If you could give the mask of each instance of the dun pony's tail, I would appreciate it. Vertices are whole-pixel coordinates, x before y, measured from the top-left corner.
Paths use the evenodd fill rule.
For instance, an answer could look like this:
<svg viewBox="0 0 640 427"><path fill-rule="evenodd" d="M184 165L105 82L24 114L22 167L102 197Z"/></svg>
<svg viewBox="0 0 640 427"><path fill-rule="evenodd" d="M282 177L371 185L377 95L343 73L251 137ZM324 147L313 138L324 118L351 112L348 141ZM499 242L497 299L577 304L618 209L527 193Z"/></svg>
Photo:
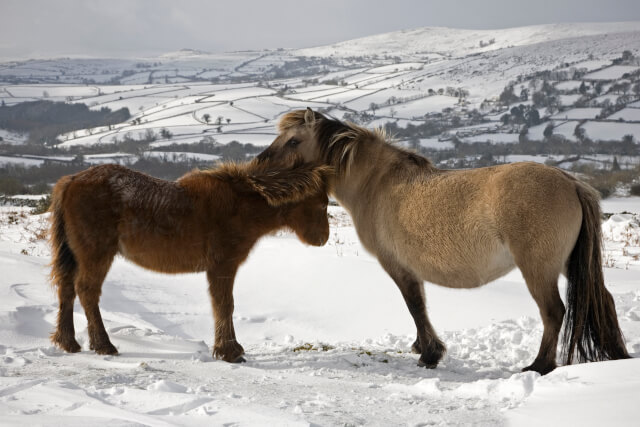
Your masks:
<svg viewBox="0 0 640 427"><path fill-rule="evenodd" d="M613 298L605 287L602 266L602 252L601 217L598 192L586 184L576 180L576 189L582 208L583 217L581 229L575 246L570 256L567 267L567 308L564 333L562 341L562 353L566 364L571 364L576 350L578 361L595 361L630 358L625 346L623 336L618 323Z"/></svg>
<svg viewBox="0 0 640 427"><path fill-rule="evenodd" d="M68 243L63 214L63 204L65 192L68 185L72 180L72 176L64 176L58 181L53 190L51 205L49 210L51 214L50 239L52 254L51 270L50 279L53 285L59 287L73 285L73 281L76 273L77 265L76 259L70 248Z"/></svg>

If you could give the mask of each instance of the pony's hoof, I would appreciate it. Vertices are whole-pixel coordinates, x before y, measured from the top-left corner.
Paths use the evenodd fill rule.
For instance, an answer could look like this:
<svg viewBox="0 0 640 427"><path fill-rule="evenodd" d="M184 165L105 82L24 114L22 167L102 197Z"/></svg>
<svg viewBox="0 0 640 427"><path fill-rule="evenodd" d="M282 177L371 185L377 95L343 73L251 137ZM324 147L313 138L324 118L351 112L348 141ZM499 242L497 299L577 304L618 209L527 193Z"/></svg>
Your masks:
<svg viewBox="0 0 640 427"><path fill-rule="evenodd" d="M110 343L107 345L101 346L94 348L96 354L103 355L117 355L119 354L117 348Z"/></svg>
<svg viewBox="0 0 640 427"><path fill-rule="evenodd" d="M553 371L557 366L555 363L551 364L545 364L534 362L533 364L522 369L522 372L533 371L537 372L541 375L545 375Z"/></svg>
<svg viewBox="0 0 640 427"><path fill-rule="evenodd" d="M65 352L74 353L80 352L82 348L73 337L69 339L60 339L54 336L52 339L53 344L60 348Z"/></svg>
<svg viewBox="0 0 640 427"><path fill-rule="evenodd" d="M431 363L426 363L419 359L417 365L418 367L422 367L428 369L434 369L437 367L438 363L439 362Z"/></svg>
<svg viewBox="0 0 640 427"><path fill-rule="evenodd" d="M442 342L438 340L431 342L430 348L426 351L423 351L419 359L418 366L424 367L430 369L436 368L439 362L442 358L446 352L446 348Z"/></svg>
<svg viewBox="0 0 640 427"><path fill-rule="evenodd" d="M227 345L223 347L214 347L212 355L214 359L222 360L231 363L240 363L245 362L243 356L245 352L242 346L234 340L227 343Z"/></svg>

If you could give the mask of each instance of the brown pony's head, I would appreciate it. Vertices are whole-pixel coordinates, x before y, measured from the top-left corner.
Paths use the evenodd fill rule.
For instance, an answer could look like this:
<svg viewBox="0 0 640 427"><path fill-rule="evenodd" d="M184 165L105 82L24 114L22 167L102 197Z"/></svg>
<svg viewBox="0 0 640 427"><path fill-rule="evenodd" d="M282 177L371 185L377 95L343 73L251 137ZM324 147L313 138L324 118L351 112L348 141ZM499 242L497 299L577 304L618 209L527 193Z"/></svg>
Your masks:
<svg viewBox="0 0 640 427"><path fill-rule="evenodd" d="M260 162L279 162L290 163L292 159L300 157L307 162L316 162L334 167L337 173L347 169L360 141L384 137L380 133L369 130L350 123L332 119L308 108L304 110L298 110L288 113L281 118L279 125L280 133L268 148L257 157Z"/></svg>
<svg viewBox="0 0 640 427"><path fill-rule="evenodd" d="M296 204L292 205L286 214L285 219L286 225L294 231L300 240L310 245L317 246L322 246L327 242L330 232L327 213L328 199L326 191L321 191Z"/></svg>
<svg viewBox="0 0 640 427"><path fill-rule="evenodd" d="M269 205L281 209L284 221L284 225L290 227L303 242L316 246L323 246L329 238L329 227L327 211L328 201L328 186L327 182L332 172L331 167L310 163L305 163L299 156L291 166L275 166L270 162L266 164L255 161L251 163L246 179L251 188L263 197Z"/></svg>

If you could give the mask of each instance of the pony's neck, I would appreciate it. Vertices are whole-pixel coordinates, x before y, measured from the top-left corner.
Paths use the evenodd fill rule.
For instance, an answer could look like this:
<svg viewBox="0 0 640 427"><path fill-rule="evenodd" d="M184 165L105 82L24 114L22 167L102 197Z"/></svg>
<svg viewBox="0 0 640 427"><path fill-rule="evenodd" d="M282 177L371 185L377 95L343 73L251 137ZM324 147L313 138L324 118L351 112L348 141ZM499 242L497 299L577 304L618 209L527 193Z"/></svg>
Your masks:
<svg viewBox="0 0 640 427"><path fill-rule="evenodd" d="M365 200L369 200L375 196L375 190L384 172L383 164L388 161L388 157L395 148L380 139L375 138L370 140L360 142L355 150L352 151L351 156L347 164L340 168L333 181L333 194L340 204L352 213L357 207L357 201Z"/></svg>
<svg viewBox="0 0 640 427"><path fill-rule="evenodd" d="M399 181L404 181L422 175L426 175L439 171L428 160L423 157L390 144L380 137L359 141L357 147L351 152L352 158L339 171L333 182L333 195L351 214L366 213L368 209L376 209L377 199L386 193L381 190Z"/></svg>

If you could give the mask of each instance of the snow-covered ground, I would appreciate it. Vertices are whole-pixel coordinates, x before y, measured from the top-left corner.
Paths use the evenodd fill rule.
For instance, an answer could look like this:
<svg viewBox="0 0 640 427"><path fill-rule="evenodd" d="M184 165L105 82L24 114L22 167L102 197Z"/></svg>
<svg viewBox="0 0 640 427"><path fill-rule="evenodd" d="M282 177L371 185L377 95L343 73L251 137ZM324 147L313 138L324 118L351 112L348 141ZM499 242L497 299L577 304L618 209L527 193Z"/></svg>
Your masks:
<svg viewBox="0 0 640 427"><path fill-rule="evenodd" d="M156 141L160 146L175 143L198 143L206 136L213 136L223 144L234 140L264 146L271 142L279 118L288 111L299 108L324 109L341 118L346 112L374 114L366 126L373 127L395 121L399 127L424 124L426 115L451 109L460 113L479 108L485 100L495 99L509 83L538 72L558 69L590 71L589 79L617 79L640 68L634 65L610 65L626 49L637 56L640 51L640 28L637 22L540 25L496 30L467 30L444 28L423 28L377 35L309 49L213 54L189 50L171 53L158 58L116 59L63 58L43 60L0 62L0 100L7 105L38 99L83 103L94 109L127 107L133 116L129 121L114 126L69 132L60 136L64 148L114 143L128 138L141 139L146 131L169 131L175 137ZM588 136L595 139L615 139L631 132L638 140L638 130L629 123L608 122L603 125L591 123L586 126ZM307 67L292 70L289 77L275 78L277 67L302 60L320 61L322 68L311 76ZM553 120L574 120L595 119L599 108L580 108L557 113ZM580 88L581 79L556 83L558 90L567 91ZM580 98L580 94L560 94L562 106L570 107ZM614 115L614 119L637 120L637 112L627 109ZM605 94L593 101L616 103L619 94ZM26 79L39 83L10 84L1 82ZM14 135L6 135L7 142L18 143ZM455 93L461 89L464 94L462 101ZM528 83L524 81L518 87L519 92ZM244 81L233 80L241 75Z"/></svg>
<svg viewBox="0 0 640 427"><path fill-rule="evenodd" d="M569 110L568 110L554 114L550 119L557 120L578 120L595 119L601 112L601 108L574 108Z"/></svg>
<svg viewBox="0 0 640 427"><path fill-rule="evenodd" d="M632 135L635 141L640 140L640 123L631 123L601 122L587 121L582 127L588 137L594 140L620 140L627 135Z"/></svg>
<svg viewBox="0 0 640 427"><path fill-rule="evenodd" d="M592 73L587 74L584 79L591 80L613 80L621 78L624 74L631 73L636 71L640 68L635 66L630 66L614 65Z"/></svg>
<svg viewBox="0 0 640 427"><path fill-rule="evenodd" d="M519 143L519 133L486 133L463 138L460 138L462 142L466 143L487 142L495 144L502 144Z"/></svg>
<svg viewBox="0 0 640 427"><path fill-rule="evenodd" d="M101 305L103 319L120 356L98 356L88 349L86 322L82 308L77 302L74 317L82 353L66 354L51 346L48 337L53 329L57 306L54 292L47 282L49 251L43 239L47 216L30 216L24 208L1 207L0 216L0 424L5 425L399 425L471 424L478 425L637 425L640 412L636 399L640 390L640 364L637 359L562 367L545 377L519 371L535 358L543 329L536 308L518 270L480 289L454 290L425 284L430 316L435 327L448 346L448 353L435 371L416 367L417 355L409 353L416 329L395 285L359 243L347 214L340 207L330 207L332 230L328 245L320 248L306 247L291 234L282 233L262 239L240 270L236 281L234 321L237 335L246 350L247 364L234 365L211 359L213 323L204 274L171 276L152 273L117 258L104 284ZM605 274L631 354L640 356L640 230L638 215L613 215L603 226L606 242ZM627 198L603 203L605 212L640 212L640 198Z"/></svg>
<svg viewBox="0 0 640 427"><path fill-rule="evenodd" d="M19 157L15 156L0 156L0 166L9 165L35 166L40 165L45 162L44 160L28 158Z"/></svg>

